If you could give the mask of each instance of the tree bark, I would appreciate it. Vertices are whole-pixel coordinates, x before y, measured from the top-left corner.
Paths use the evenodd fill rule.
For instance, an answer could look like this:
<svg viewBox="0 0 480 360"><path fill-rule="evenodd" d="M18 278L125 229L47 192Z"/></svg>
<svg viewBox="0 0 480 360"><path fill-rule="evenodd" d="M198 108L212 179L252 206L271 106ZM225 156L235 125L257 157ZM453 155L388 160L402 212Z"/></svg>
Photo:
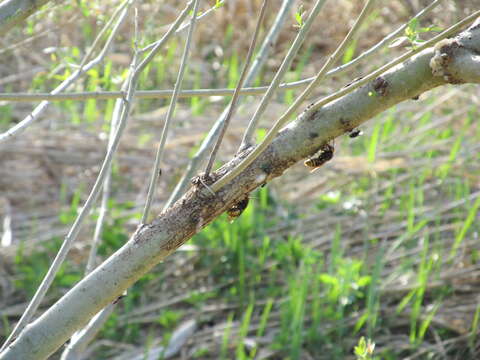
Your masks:
<svg viewBox="0 0 480 360"><path fill-rule="evenodd" d="M35 12L42 6L52 0L6 0L0 3L0 36L4 35L13 27L19 23L23 21L29 16Z"/></svg>
<svg viewBox="0 0 480 360"><path fill-rule="evenodd" d="M120 297L125 290L157 264L244 196L274 178L280 176L292 165L317 151L332 139L352 130L364 122L394 105L409 99L418 99L418 95L443 84L480 83L480 20L455 38L442 41L433 48L427 49L367 84L316 111L305 111L294 121L283 129L269 147L247 168L236 178L213 195L202 184L193 186L184 196L150 223L139 228L127 243L94 271L82 280L55 304L23 331L20 335L0 356L0 360L15 359L44 359L58 349L77 330L81 328L100 310ZM247 149L211 175L215 181L230 171L252 149Z"/></svg>

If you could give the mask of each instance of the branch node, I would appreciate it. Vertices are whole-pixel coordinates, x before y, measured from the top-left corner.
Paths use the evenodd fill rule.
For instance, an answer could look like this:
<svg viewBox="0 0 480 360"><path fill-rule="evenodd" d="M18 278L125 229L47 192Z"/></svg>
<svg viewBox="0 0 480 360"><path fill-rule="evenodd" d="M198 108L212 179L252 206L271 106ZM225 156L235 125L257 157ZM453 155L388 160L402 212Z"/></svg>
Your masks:
<svg viewBox="0 0 480 360"><path fill-rule="evenodd" d="M447 83L454 84L461 84L465 82L454 69L451 65L455 62L455 57L458 57L463 50L463 46L455 39L444 39L436 44L434 48L434 55L430 61L430 67L434 76L442 77Z"/></svg>
<svg viewBox="0 0 480 360"><path fill-rule="evenodd" d="M201 185L207 189L213 196L216 196L215 192L211 189L209 185L210 185L214 182L214 178L211 174L207 174L203 172L196 176L195 176L191 179L191 183L197 188L201 186Z"/></svg>
<svg viewBox="0 0 480 360"><path fill-rule="evenodd" d="M380 96L385 96L388 94L388 90L389 84L382 76L378 76L372 83L375 93L379 95Z"/></svg>

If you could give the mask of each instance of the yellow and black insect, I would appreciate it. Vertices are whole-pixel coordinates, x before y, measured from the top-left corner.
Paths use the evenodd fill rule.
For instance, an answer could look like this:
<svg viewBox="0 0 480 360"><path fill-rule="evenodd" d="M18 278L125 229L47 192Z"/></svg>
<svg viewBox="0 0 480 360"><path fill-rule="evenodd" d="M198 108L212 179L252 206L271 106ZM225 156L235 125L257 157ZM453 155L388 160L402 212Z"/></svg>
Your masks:
<svg viewBox="0 0 480 360"><path fill-rule="evenodd" d="M327 144L321 148L321 152L317 156L307 159L304 163L305 166L312 169L311 171L313 171L317 169L333 158L334 152L334 146L329 144Z"/></svg>
<svg viewBox="0 0 480 360"><path fill-rule="evenodd" d="M234 203L227 211L228 218L230 222L231 222L240 216L247 207L249 202L249 198L248 194L247 194L239 200Z"/></svg>

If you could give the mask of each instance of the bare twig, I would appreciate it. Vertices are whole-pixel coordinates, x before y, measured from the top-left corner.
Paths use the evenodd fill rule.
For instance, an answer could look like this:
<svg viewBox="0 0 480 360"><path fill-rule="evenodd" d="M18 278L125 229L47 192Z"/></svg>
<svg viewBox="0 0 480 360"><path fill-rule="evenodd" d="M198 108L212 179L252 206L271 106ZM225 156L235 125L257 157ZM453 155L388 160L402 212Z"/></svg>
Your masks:
<svg viewBox="0 0 480 360"><path fill-rule="evenodd" d="M98 217L95 228L90 250L89 255L86 266L85 274L89 274L95 267L95 261L97 253L97 249L101 239L106 214L108 210L108 200L110 195L111 179L111 164L110 164L103 186L101 203ZM118 120L121 114L120 112L123 107L119 106L123 103L120 101L116 102L120 104L118 107L116 103L116 105L112 117L112 122L110 130L109 141L109 148L111 148L113 139L118 125L113 123L113 119Z"/></svg>
<svg viewBox="0 0 480 360"><path fill-rule="evenodd" d="M99 174L96 182L84 206L80 212L65 239L62 245L43 280L19 321L1 348L0 352L19 334L30 321L44 297L54 278L57 272L64 260L73 242L76 238L80 230L81 225L93 205L98 193L107 169L113 155L114 149L110 149L113 150L108 152ZM127 7L123 9L109 39L102 53L104 54L120 25L125 19L132 1L130 0ZM100 54L97 59L102 59L104 55ZM121 132L117 132L116 136L120 136ZM88 64L85 68L86 70L89 66ZM116 143L118 144L118 138Z"/></svg>
<svg viewBox="0 0 480 360"><path fill-rule="evenodd" d="M128 0L125 0L121 5L117 7L117 8L109 20L105 25L97 36L87 53L82 60L79 66L79 69L82 69L87 62L88 61L89 61L93 53L101 39L106 32L110 27L113 22L120 12L124 9L128 2Z"/></svg>
<svg viewBox="0 0 480 360"><path fill-rule="evenodd" d="M7 52L12 51L18 48L20 48L37 40L40 38L45 36L51 33L55 30L58 30L58 28L49 28L45 30L29 37L5 47L1 48L0 51L0 55L1 55Z"/></svg>
<svg viewBox="0 0 480 360"><path fill-rule="evenodd" d="M349 93L379 76L386 71L416 54L421 51L431 46L456 32L463 27L471 23L480 15L480 10L465 18L428 41L386 64L368 75L331 95L324 98L314 103L308 110L305 115L309 114L319 109L329 103ZM216 191L230 181L248 166L263 150L272 140L280 127L284 125L288 118L282 115L282 122L278 121L267 134L262 142L231 172L211 186L212 190ZM275 129L275 134L271 131Z"/></svg>
<svg viewBox="0 0 480 360"><path fill-rule="evenodd" d="M196 20L200 20L205 17L209 15L215 10L216 10L224 5L227 0L220 0L216 5L209 9L205 11L200 15L198 15ZM151 44L150 44L139 50L141 54L153 48L157 45L159 41L157 41ZM191 26L191 22L189 22L179 27L176 31L177 34Z"/></svg>
<svg viewBox="0 0 480 360"><path fill-rule="evenodd" d="M0 101L25 102L43 100L56 101L98 99L98 100L120 98L124 95L121 91L97 91L95 92L77 92L53 94L51 93L38 93L34 94L30 93L0 93ZM249 85L254 79L260 68L257 64L261 65L265 61L267 54L275 40L285 16L294 0L285 0L277 18L270 32L265 39L244 83ZM377 53L381 49L390 43L392 39L404 30L409 24L405 23L397 29L389 34L376 44L349 62L341 65L327 72L327 76L337 75L350 69L361 61L366 59ZM193 97L226 96L232 96L235 89L218 88L220 89L205 89L183 90L178 94L182 98ZM135 98L147 99L148 98L169 98L173 95L173 90L154 90L144 91L138 90L135 95ZM315 77L310 77L298 81L283 83L279 85L279 90L293 89L305 86L312 82ZM241 89L241 95L256 95L264 93L268 90L268 86L261 86L257 87L246 87ZM443 0L436 0L411 19L420 19L436 7Z"/></svg>
<svg viewBox="0 0 480 360"><path fill-rule="evenodd" d="M82 330L78 331L72 336L68 345L62 353L61 360L76 360L81 359L85 349L101 329L115 308L116 302L110 304L93 317L89 323ZM87 275L94 269L98 246L101 240L101 236L105 218L108 208L108 201L110 193L111 177L111 170L112 164L109 163L103 187L101 204L98 218L96 224L85 272ZM112 121L110 129L108 149L112 148L114 136L118 128L118 121L123 110L123 102L117 99L112 117ZM132 68L136 68L136 59L138 59L138 10L135 6L134 25L134 62ZM123 90L127 90L130 84L126 81L122 87Z"/></svg>
<svg viewBox="0 0 480 360"><path fill-rule="evenodd" d="M213 163L231 119L234 113L236 105L240 95L240 90L243 86L256 44L259 32L265 13L266 7L268 4L268 0L264 0L257 21L253 36L241 74L236 88L231 101L228 107L228 112L224 121L221 128L220 133L213 148L208 162L206 167L205 174L208 177L213 165Z"/></svg>
<svg viewBox="0 0 480 360"><path fill-rule="evenodd" d="M116 302L110 304L95 315L87 325L81 331L77 332L73 335L69 344L62 355L62 360L76 360L84 351L89 342L95 337L109 317L115 307ZM131 89L136 87L138 76L159 50L173 34L176 28L187 15L193 4L194 3L190 2L171 28L157 44L146 58L138 67L137 60L139 56L138 43L138 12L136 7L135 12L134 60L131 66L134 74L132 78L123 85L122 90ZM96 255L96 251L99 241L104 217L107 210L107 203L109 195L111 171L111 162L108 167L107 173L103 188L103 194L100 215L96 225L94 238L87 265L87 274L93 270ZM112 147L115 133L117 133L118 123L118 118L125 110L123 102L117 100L112 118L112 122L109 141L109 151ZM132 98L135 93L131 93Z"/></svg>
<svg viewBox="0 0 480 360"><path fill-rule="evenodd" d="M125 107L123 111L119 127L116 132L112 146L107 153L96 181L85 203L60 248L47 273L38 288L35 294L14 330L10 335L9 339L19 333L28 323L43 299L55 276L66 257L71 246L78 235L85 219L92 207L99 193L104 180L115 152L118 146L119 140L123 131L129 110L131 106L131 93L134 87L130 86L125 103ZM130 83L133 79L133 68L131 68ZM8 338L4 345L4 347L9 343Z"/></svg>
<svg viewBox="0 0 480 360"><path fill-rule="evenodd" d="M119 143L121 136L126 125L139 75L147 64L144 62L137 66L137 59L135 55L131 65L128 82L129 84L127 94L123 100L124 104L118 123L118 127L111 145L108 150L94 185L84 205L71 228L64 241L52 264L26 310L7 340L3 345L2 350L13 340L28 323L38 307L52 282L56 273L63 262L73 242L80 232L81 226L88 213L92 207L102 187L106 176L109 172L110 165ZM162 46L166 43L187 15L193 4L191 1L177 19L177 20L152 51L152 53L158 52ZM132 5L133 0L129 0L128 6L120 16L119 21L123 21L127 13L128 8Z"/></svg>
<svg viewBox="0 0 480 360"><path fill-rule="evenodd" d="M184 196L182 205L172 207L151 223L138 229L127 243L87 277L83 279L23 332L0 356L1 360L32 359L43 359L56 351L73 332L84 325L93 315L118 297L127 288L218 216L242 194L250 192L265 182L281 175L286 169L315 151L328 140L344 134L347 130L342 122L349 116L351 125L356 127L387 109L418 94L448 83L447 79L432 73L430 62L438 54L437 49L430 48L423 51L409 61L383 75L388 84L389 93L381 99L370 97L371 87L363 87L322 108L319 113L305 113L283 131L249 170L242 172L240 176L221 190L219 196L212 197L205 191L194 189ZM463 56L466 51L474 61L478 63L477 50L480 39L480 29L477 24L451 42L460 44L458 52L453 51L452 56ZM219 176L232 170L242 160L237 157L217 171ZM480 83L480 76L476 76L474 81ZM312 131L317 135L312 137Z"/></svg>
<svg viewBox="0 0 480 360"><path fill-rule="evenodd" d="M89 343L100 330L114 308L116 304L111 304L95 315L85 328L75 333L71 338L69 343L62 354L61 360L74 360L80 357ZM101 240L101 236L106 215L108 208L108 200L110 195L111 175L111 164L110 162L103 186L101 204L92 242L86 266L85 275L89 274L94 269L98 246ZM110 129L108 149L112 147L114 136L118 128L118 121L123 110L123 101L119 99L116 101L114 110L112 116L112 121ZM123 91L127 91L129 83L127 78L122 88Z"/></svg>
<svg viewBox="0 0 480 360"><path fill-rule="evenodd" d="M242 171L271 143L280 129L290 118L298 108L307 98L324 77L329 68L337 61L352 39L358 31L375 3L375 0L368 0L361 13L345 38L323 66L315 78L304 91L287 110L276 122L268 132L262 142L231 172L212 185L212 190L216 191L218 190ZM244 136L243 146L248 146L250 137ZM251 123L254 129L255 124Z"/></svg>
<svg viewBox="0 0 480 360"><path fill-rule="evenodd" d="M377 53L380 50L391 43L392 40L406 29L410 21L422 18L424 16L434 9L435 7L439 5L442 0L434 0L431 4L426 7L419 12L406 23L405 23L395 30L386 36L377 43L349 62L329 71L327 75L339 74L353 67L361 61L366 59Z"/></svg>
<svg viewBox="0 0 480 360"><path fill-rule="evenodd" d="M85 272L87 274L91 272L94 268L98 245L100 242L104 222L108 207L108 201L110 192L111 176L111 164L109 164L106 177L103 185L101 205L100 204L99 215L96 224L93 237ZM118 126L118 121L120 118L123 104L121 100L116 100L115 107L112 116L112 121L110 129L108 149L112 147L114 136ZM123 93L127 90L128 83L126 81ZM91 52L95 45L94 44L85 58L87 58ZM123 7L128 2L126 1L120 6ZM80 69L86 61L85 60L80 65ZM135 17L137 19L137 12ZM115 12L113 16L116 16ZM107 22L107 26L109 26Z"/></svg>
<svg viewBox="0 0 480 360"><path fill-rule="evenodd" d="M218 118L201 144L198 150L191 159L184 174L175 187L163 209L166 209L184 193L191 179L196 172L204 158L207 156L207 152L219 134L221 127L227 115L228 109L227 107ZM293 3L294 0L284 0L274 23L268 34L265 38L258 54L246 78L245 83L247 86L251 83L260 69L262 67L278 37L281 28ZM264 87L265 92L269 87Z"/></svg>
<svg viewBox="0 0 480 360"><path fill-rule="evenodd" d="M480 10L479 10L458 22L431 39L414 48L384 65L375 71L357 81L350 84L346 87L316 102L310 107L309 111L312 112L317 110L323 106L339 98L344 95L349 93L379 76L386 71L406 60L421 51L452 35L465 26L470 24L480 16Z"/></svg>
<svg viewBox="0 0 480 360"><path fill-rule="evenodd" d="M174 88L174 91L166 117L161 136L160 142L157 151L146 200L141 222L142 224L146 223L155 192L155 188L157 185L160 169L160 163L163 157L164 149L170 125L172 121L173 115L178 98L178 94L182 84L186 66L187 64L193 35L197 18L197 14L200 0L195 0L192 18L190 23L190 27L188 33L176 81Z"/></svg>
<svg viewBox="0 0 480 360"><path fill-rule="evenodd" d="M81 101L91 99L101 100L122 98L124 94L120 91L95 91L93 92L72 92L56 94L46 93L0 93L0 101L21 102L28 102L41 100L56 101L77 100ZM214 89L192 89L179 91L178 98L221 96L232 96L236 89L222 88ZM135 99L156 99L169 98L173 95L173 90L138 90L135 95ZM313 80L313 77L292 82L284 83L279 86L279 90L284 90L293 89L306 86ZM261 86L257 87L245 87L240 90L241 95L259 95L264 93L268 90L268 86ZM36 72L42 70L40 67Z"/></svg>
<svg viewBox="0 0 480 360"><path fill-rule="evenodd" d="M256 77L262 66L265 62L271 50L274 46L280 33L280 31L289 13L289 11L293 4L295 0L283 0L282 4L274 21L260 48L246 77L245 82L246 85L253 83L253 82Z"/></svg>
<svg viewBox="0 0 480 360"><path fill-rule="evenodd" d="M285 73L289 68L300 47L305 39L309 31L325 2L325 0L317 0L308 18L300 29L289 50L273 79L267 91L263 97L258 107L248 125L243 137L242 142L240 147L240 151L249 147L250 146L259 120L278 87Z"/></svg>
<svg viewBox="0 0 480 360"><path fill-rule="evenodd" d="M68 88L71 85L82 75L102 61L106 54L126 15L126 10L124 7L122 12L113 28L111 33L104 46L97 57L82 67L81 67L74 72L50 93L52 94L57 94ZM50 103L49 101L42 101L30 114L17 124L5 132L0 134L0 143L4 142L11 138L20 134L28 127L37 120ZM90 56L92 49L87 54L86 56ZM106 25L106 26L111 24L110 20ZM126 4L120 4L121 8ZM93 43L98 44L97 39ZM104 30L100 33L103 34Z"/></svg>

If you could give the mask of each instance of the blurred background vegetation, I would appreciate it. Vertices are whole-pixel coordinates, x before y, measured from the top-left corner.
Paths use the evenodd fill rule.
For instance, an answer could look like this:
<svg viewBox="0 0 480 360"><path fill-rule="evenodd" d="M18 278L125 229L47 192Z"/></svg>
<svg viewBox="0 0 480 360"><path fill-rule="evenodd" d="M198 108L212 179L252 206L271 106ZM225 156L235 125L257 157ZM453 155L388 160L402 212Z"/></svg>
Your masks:
<svg viewBox="0 0 480 360"><path fill-rule="evenodd" d="M480 352L477 336L480 311L479 215L480 189L478 86L447 86L392 108L363 126L363 135L354 139L346 136L335 141L335 159L312 174L301 163L251 196L250 205L242 216L230 223L224 214L131 288L88 350L88 359L143 358L152 347L168 344L170 337L185 321L194 320L195 330L174 359L478 359ZM11 142L0 145L0 215L11 218L13 243L0 249L0 342L10 332L46 271L92 185L104 155L114 100L57 101L36 125ZM48 92L72 72L72 64L78 64L118 1L78 1L47 6L0 40L0 92ZM99 254L104 259L124 244L139 222L154 153L169 100L137 100L113 170L112 196ZM184 83L184 89L235 87L243 63L261 0L230 0L198 25L192 56ZM158 214L199 144L228 101L227 97L192 98L179 100L154 210ZM285 80L292 81L312 76L343 37L363 4L357 0L328 1ZM342 62L347 62L407 20L430 1L398 0L381 2L345 55ZM73 91L119 90L132 56L133 19L124 26L104 64L76 82ZM97 214L93 213L42 306L48 307L82 277ZM138 1L141 46L149 44L162 35L184 5L184 1ZM138 87L143 90L173 88L185 34L176 37L143 74ZM295 16L301 2L296 3L255 85L268 84L296 33ZM260 97L246 97L227 133L218 163L228 160L235 153L246 125ZM316 90L316 96L329 93L399 54L404 48L389 48L351 72L327 80ZM445 1L420 23L444 28L473 11L476 1ZM1 102L0 107L0 131L4 131L30 113L35 104ZM258 138L293 100L300 90L279 91L258 131ZM280 2L272 1L263 32L268 31ZM374 356L361 357L362 348L373 347L361 337L375 343ZM203 10L215 5L215 0L204 1ZM305 12L314 1L302 1ZM419 34L425 40L432 34Z"/></svg>

